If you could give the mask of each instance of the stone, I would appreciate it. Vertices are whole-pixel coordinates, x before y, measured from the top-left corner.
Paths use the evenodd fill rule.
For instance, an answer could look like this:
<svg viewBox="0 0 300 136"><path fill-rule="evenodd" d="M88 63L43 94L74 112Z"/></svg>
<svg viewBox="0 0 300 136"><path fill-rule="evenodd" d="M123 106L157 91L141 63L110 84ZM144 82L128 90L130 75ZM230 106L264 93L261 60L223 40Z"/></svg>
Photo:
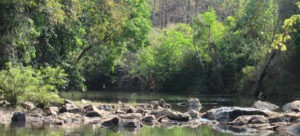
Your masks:
<svg viewBox="0 0 300 136"><path fill-rule="evenodd" d="M101 118L99 117L90 117L92 118L88 117L83 117L83 122L86 124L98 124L101 120Z"/></svg>
<svg viewBox="0 0 300 136"><path fill-rule="evenodd" d="M16 122L21 121L25 122L26 121L26 117L25 113L19 112L15 112L13 115L13 117L11 119L12 122Z"/></svg>
<svg viewBox="0 0 300 136"><path fill-rule="evenodd" d="M65 124L66 123L68 124L73 123L82 123L82 116L80 114L74 113L65 112L60 114L59 114L57 118L55 119L63 120Z"/></svg>
<svg viewBox="0 0 300 136"><path fill-rule="evenodd" d="M187 105L187 102L182 102L175 104L178 106L187 107L188 103Z"/></svg>
<svg viewBox="0 0 300 136"><path fill-rule="evenodd" d="M44 111L40 108L34 108L36 109L31 109L33 110L29 111L28 115L32 117L42 117L44 113Z"/></svg>
<svg viewBox="0 0 300 136"><path fill-rule="evenodd" d="M155 122L156 120L155 116L153 115L149 115L145 117L141 120L144 122Z"/></svg>
<svg viewBox="0 0 300 136"><path fill-rule="evenodd" d="M83 108L85 112L94 111L98 111L99 109L94 106L90 104L83 107Z"/></svg>
<svg viewBox="0 0 300 136"><path fill-rule="evenodd" d="M65 123L63 122L65 121L56 119L52 122L56 125L63 125Z"/></svg>
<svg viewBox="0 0 300 136"><path fill-rule="evenodd" d="M70 104L74 106L76 105L74 104L73 101L66 99L64 100L64 104Z"/></svg>
<svg viewBox="0 0 300 136"><path fill-rule="evenodd" d="M118 127L119 125L119 123L121 119L119 117L115 117L110 120L106 121L102 123L102 126L110 127L115 126L113 127Z"/></svg>
<svg viewBox="0 0 300 136"><path fill-rule="evenodd" d="M136 112L136 109L132 106L130 106L128 110L127 109L126 113L132 113Z"/></svg>
<svg viewBox="0 0 300 136"><path fill-rule="evenodd" d="M145 114L146 112L148 112L143 109L138 109L137 108L136 113Z"/></svg>
<svg viewBox="0 0 300 136"><path fill-rule="evenodd" d="M164 108L169 108L167 109L171 108L171 105L167 103L166 103L164 99L160 99L159 103L159 107L160 106Z"/></svg>
<svg viewBox="0 0 300 136"><path fill-rule="evenodd" d="M51 106L53 107L49 107L45 109L44 108L44 113L47 115L52 115L57 116L57 114L59 111L58 107L57 107Z"/></svg>
<svg viewBox="0 0 300 136"><path fill-rule="evenodd" d="M84 104L88 104L93 102L87 100L81 99L81 103Z"/></svg>
<svg viewBox="0 0 300 136"><path fill-rule="evenodd" d="M141 120L142 119L142 115L139 113L131 113L127 114L122 114L118 116L122 119L134 119Z"/></svg>
<svg viewBox="0 0 300 136"><path fill-rule="evenodd" d="M171 120L178 121L186 122L189 121L191 117L189 116L191 115L183 113L177 112L172 112L166 116Z"/></svg>
<svg viewBox="0 0 300 136"><path fill-rule="evenodd" d="M157 118L161 118L159 117L165 116L171 113L171 110L167 109L162 109L164 110L152 110L150 114L151 115L153 115Z"/></svg>
<svg viewBox="0 0 300 136"><path fill-rule="evenodd" d="M102 114L100 112L96 111L90 111L86 113L86 116L89 117L102 117Z"/></svg>
<svg viewBox="0 0 300 136"><path fill-rule="evenodd" d="M300 123L295 123L297 124L294 124L290 126L287 128L287 132L290 134L299 136L300 134Z"/></svg>
<svg viewBox="0 0 300 136"><path fill-rule="evenodd" d="M100 105L96 107L100 110L111 111L113 110L113 106L109 105Z"/></svg>
<svg viewBox="0 0 300 136"><path fill-rule="evenodd" d="M297 101L294 101L290 103L285 104L282 108L285 112L300 112L300 100L295 100Z"/></svg>
<svg viewBox="0 0 300 136"><path fill-rule="evenodd" d="M0 102L0 107L7 106L11 105L10 104L8 101L2 100Z"/></svg>
<svg viewBox="0 0 300 136"><path fill-rule="evenodd" d="M160 104L160 102L158 101L151 101L151 106L152 104L154 109L158 109Z"/></svg>
<svg viewBox="0 0 300 136"><path fill-rule="evenodd" d="M230 122L237 118L237 117L247 115L262 115L268 117L273 116L271 115L275 113L267 109L248 108L236 107L221 107L219 108L212 109L206 112L203 116L205 118L212 120L216 120L222 122Z"/></svg>
<svg viewBox="0 0 300 136"><path fill-rule="evenodd" d="M138 128L142 127L142 123L141 125L140 121L136 120L123 120L119 123L119 127L129 127Z"/></svg>
<svg viewBox="0 0 300 136"><path fill-rule="evenodd" d="M28 101L24 102L21 102L21 106L22 106L27 110L31 110L35 108L35 105L31 102L26 102Z"/></svg>
<svg viewBox="0 0 300 136"><path fill-rule="evenodd" d="M259 100L255 102L252 107L254 108L263 109L268 109L272 111L276 110L280 107L276 105L269 102L261 101Z"/></svg>
<svg viewBox="0 0 300 136"><path fill-rule="evenodd" d="M199 100L198 98L191 98L189 99L188 100L187 105L189 109L198 109L196 110L200 111L202 107L202 105Z"/></svg>
<svg viewBox="0 0 300 136"><path fill-rule="evenodd" d="M229 123L229 124L241 126L241 125L256 124L264 124L268 123L268 119L264 116L260 115L248 115L244 116L240 116L236 118L236 119Z"/></svg>
<svg viewBox="0 0 300 136"><path fill-rule="evenodd" d="M66 104L58 110L60 111L58 112L62 113L67 112L76 113L80 113L84 111L83 108L77 107L75 105L68 103Z"/></svg>
<svg viewBox="0 0 300 136"><path fill-rule="evenodd" d="M199 118L200 116L199 112L195 110L190 110L185 114L189 114L191 117L192 118Z"/></svg>

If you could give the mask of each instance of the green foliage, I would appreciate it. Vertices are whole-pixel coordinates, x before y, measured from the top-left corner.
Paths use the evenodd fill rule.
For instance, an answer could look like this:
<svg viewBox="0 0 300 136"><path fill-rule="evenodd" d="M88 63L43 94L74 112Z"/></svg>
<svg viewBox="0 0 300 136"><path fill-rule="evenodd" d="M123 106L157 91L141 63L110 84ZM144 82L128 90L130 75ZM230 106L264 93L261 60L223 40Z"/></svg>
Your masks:
<svg viewBox="0 0 300 136"><path fill-rule="evenodd" d="M4 99L8 101L13 105L17 104L21 101L29 101L33 103L42 107L49 107L51 102L62 102L62 100L57 94L58 92L57 87L64 88L67 83L67 74L64 73L64 70L59 67L55 68L47 67L39 69L35 69L29 66L27 67L14 66L10 63L7 65L8 69L6 70L2 70L0 73L0 90L3 95Z"/></svg>
<svg viewBox="0 0 300 136"><path fill-rule="evenodd" d="M184 57L192 51L193 51L192 44L192 29L188 25L182 24L178 24L176 27L165 31L153 42L151 46L145 47L138 52L136 56L136 61L132 62L131 65L132 68L130 72L133 78L137 78L141 84L141 88L145 90L151 90L155 91L162 88L163 83L174 78L174 74L182 70L182 68L184 65Z"/></svg>

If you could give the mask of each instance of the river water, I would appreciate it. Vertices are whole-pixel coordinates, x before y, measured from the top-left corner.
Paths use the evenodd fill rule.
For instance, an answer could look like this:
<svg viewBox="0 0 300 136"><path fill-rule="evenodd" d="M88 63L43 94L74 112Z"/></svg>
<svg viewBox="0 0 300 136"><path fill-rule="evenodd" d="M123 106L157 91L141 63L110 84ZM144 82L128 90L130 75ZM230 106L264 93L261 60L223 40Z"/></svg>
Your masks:
<svg viewBox="0 0 300 136"><path fill-rule="evenodd" d="M41 128L35 128L31 126L20 127L8 126L0 126L0 136L60 136L64 135L69 136L77 135L82 136L132 136L130 135L139 136L222 136L243 135L247 135L240 132L236 132L232 130L225 128L213 129L206 125L202 125L196 128L184 127L176 127L168 128L160 126L151 127L147 126L142 127L140 130L120 129L122 130L113 130L102 128L96 125L86 125L84 126L71 126L68 128L52 128L48 126L44 126ZM136 93L117 91L119 92L111 91L107 91L103 92L97 91L90 91L84 94L78 93L61 93L60 95L66 98L73 100L79 100L83 99L100 102L107 103L116 103L119 101L131 103L146 103L155 100L164 99L168 103L172 105L172 109L184 112L188 110L185 108L176 106L176 103L185 101L189 98L198 98L203 106L201 112L205 112L209 109L224 106L233 106L248 107L252 105L255 100L250 97L242 97L235 95L207 95L191 94L169 93ZM268 101L281 106L286 103L298 98L282 99L275 98L273 99L269 99Z"/></svg>

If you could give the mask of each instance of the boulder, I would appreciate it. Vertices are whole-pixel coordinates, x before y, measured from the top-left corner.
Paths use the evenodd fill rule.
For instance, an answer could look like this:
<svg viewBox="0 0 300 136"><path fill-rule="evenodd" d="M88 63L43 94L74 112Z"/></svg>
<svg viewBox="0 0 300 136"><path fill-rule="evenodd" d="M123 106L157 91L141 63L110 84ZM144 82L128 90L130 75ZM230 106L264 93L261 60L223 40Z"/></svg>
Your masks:
<svg viewBox="0 0 300 136"><path fill-rule="evenodd" d="M72 113L67 112L59 114L57 118L54 119L62 120L63 122L68 124L73 123L82 123L82 116L80 114L74 113Z"/></svg>
<svg viewBox="0 0 300 136"><path fill-rule="evenodd" d="M171 113L171 110L167 109L162 109L164 110L152 110L150 114L151 115L153 115L157 118L161 118L159 117L165 116Z"/></svg>
<svg viewBox="0 0 300 136"><path fill-rule="evenodd" d="M118 127L119 125L120 120L122 120L118 117L115 117L110 120L106 121L102 123L102 126L109 127Z"/></svg>
<svg viewBox="0 0 300 136"><path fill-rule="evenodd" d="M146 112L148 112L143 109L138 109L137 108L136 113L145 114Z"/></svg>
<svg viewBox="0 0 300 136"><path fill-rule="evenodd" d="M243 125L254 124L264 124L268 123L268 118L264 117L266 116L258 115L247 115L245 116L240 116L236 118L236 119L229 123L230 124L239 126Z"/></svg>
<svg viewBox="0 0 300 136"><path fill-rule="evenodd" d="M171 105L167 103L166 103L164 99L160 99L159 103L159 107L160 106L164 108L171 108Z"/></svg>
<svg viewBox="0 0 300 136"><path fill-rule="evenodd" d="M58 112L62 113L66 112L75 113L79 113L83 112L83 108L77 107L75 105L68 103L66 104L58 110L60 111Z"/></svg>
<svg viewBox="0 0 300 136"><path fill-rule="evenodd" d="M44 111L40 108L34 108L36 109L31 109L33 110L29 111L28 115L32 117L42 117L44 113Z"/></svg>
<svg viewBox="0 0 300 136"><path fill-rule="evenodd" d="M122 119L134 119L141 120L142 119L142 115L139 113L131 113L127 114L122 114L118 116Z"/></svg>
<svg viewBox="0 0 300 136"><path fill-rule="evenodd" d="M192 118L199 118L200 117L200 113L198 111L194 110L191 110L189 111L185 114L189 114L191 117Z"/></svg>
<svg viewBox="0 0 300 136"><path fill-rule="evenodd" d="M13 115L13 117L11 119L12 122L16 122L21 121L25 122L26 120L26 115L24 113L20 112L15 112Z"/></svg>
<svg viewBox="0 0 300 136"><path fill-rule="evenodd" d="M81 103L84 104L88 104L93 102L87 100L81 99Z"/></svg>
<svg viewBox="0 0 300 136"><path fill-rule="evenodd" d="M88 111L86 114L87 117L102 117L103 115L98 111Z"/></svg>
<svg viewBox="0 0 300 136"><path fill-rule="evenodd" d="M191 117L189 116L191 115L183 113L177 112L172 112L167 115L167 116L170 120L179 121L185 122L189 121Z"/></svg>
<svg viewBox="0 0 300 136"><path fill-rule="evenodd" d="M99 117L90 117L92 118L88 117L83 117L83 122L86 124L98 124L101 120L101 118Z"/></svg>
<svg viewBox="0 0 300 136"><path fill-rule="evenodd" d="M74 106L76 106L73 102L73 101L66 99L64 100L64 104L70 104Z"/></svg>
<svg viewBox="0 0 300 136"><path fill-rule="evenodd" d="M268 117L269 117L275 113L267 109L248 108L236 107L220 107L222 108L218 108L212 109L206 112L203 117L212 120L216 120L222 122L228 122L232 121L238 117L240 116L249 115L262 115Z"/></svg>
<svg viewBox="0 0 300 136"><path fill-rule="evenodd" d="M297 101L294 101L290 103L285 104L282 108L285 112L300 112L300 100L295 100Z"/></svg>
<svg viewBox="0 0 300 136"><path fill-rule="evenodd" d="M254 108L263 109L268 109L272 111L273 111L279 108L280 107L276 105L269 102L261 101L259 100L255 102L252 107Z"/></svg>
<svg viewBox="0 0 300 136"><path fill-rule="evenodd" d="M120 124L119 122L119 127L126 127L141 128L142 127L142 123L141 125L140 121L136 120L121 120Z"/></svg>
<svg viewBox="0 0 300 136"><path fill-rule="evenodd" d="M153 115L149 115L145 117L141 120L144 122L155 122L156 120L155 116Z"/></svg>
<svg viewBox="0 0 300 136"><path fill-rule="evenodd" d="M8 101L2 100L0 102L0 107L7 106L11 105L10 104Z"/></svg>
<svg viewBox="0 0 300 136"><path fill-rule="evenodd" d="M51 106L53 107L49 107L45 109L44 108L44 113L47 115L52 115L56 116L59 111L58 107Z"/></svg>
<svg viewBox="0 0 300 136"><path fill-rule="evenodd" d="M188 100L187 105L189 109L195 109L199 111L201 110L202 106L202 105L199 100L198 98L191 98L189 99Z"/></svg>
<svg viewBox="0 0 300 136"><path fill-rule="evenodd" d="M151 101L151 105L152 105L154 109L159 109L160 102L158 101Z"/></svg>
<svg viewBox="0 0 300 136"><path fill-rule="evenodd" d="M31 102L22 102L21 105L22 106L27 110L31 110L35 108L35 105Z"/></svg>
<svg viewBox="0 0 300 136"><path fill-rule="evenodd" d="M111 111L113 110L113 106L109 105L100 105L96 107L100 110Z"/></svg>
<svg viewBox="0 0 300 136"><path fill-rule="evenodd" d="M132 113L136 112L136 109L132 106L130 106L129 109L126 110L126 113Z"/></svg>
<svg viewBox="0 0 300 136"><path fill-rule="evenodd" d="M83 108L85 112L95 111L99 111L97 110L99 109L94 106L90 104L83 107Z"/></svg>

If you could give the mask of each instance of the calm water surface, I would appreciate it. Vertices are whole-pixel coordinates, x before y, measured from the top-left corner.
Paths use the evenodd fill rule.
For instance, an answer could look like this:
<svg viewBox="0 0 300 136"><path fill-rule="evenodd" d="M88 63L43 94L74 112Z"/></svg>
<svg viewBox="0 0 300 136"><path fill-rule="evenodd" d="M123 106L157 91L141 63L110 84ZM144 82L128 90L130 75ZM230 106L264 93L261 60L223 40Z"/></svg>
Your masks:
<svg viewBox="0 0 300 136"><path fill-rule="evenodd" d="M233 132L229 129L220 129L216 130L205 125L200 126L196 128L184 127L174 127L170 128L160 127L151 127L145 126L139 130L128 130L130 129L113 130L102 128L94 125L86 125L84 126L79 126L71 128L52 128L48 126L44 126L43 128L33 128L30 126L19 128L8 126L0 126L0 136L59 136L64 135L69 136L73 135L86 136L150 136L228 136L239 135L241 133ZM176 103L186 101L189 97L198 98L201 102L203 106L202 112L215 107L228 106L235 106L248 107L252 105L255 99L233 95L222 96L218 95L213 96L211 95L187 94L171 93L138 93L118 92L106 91L108 92L90 91L84 94L76 93L61 93L60 95L66 98L74 100L79 100L83 99L102 102L107 103L117 103L118 101L136 103L145 103L154 100L164 99L168 103L172 104L172 109L184 112L188 109L176 106ZM267 100L280 106L297 98L285 99L281 100L277 98Z"/></svg>

